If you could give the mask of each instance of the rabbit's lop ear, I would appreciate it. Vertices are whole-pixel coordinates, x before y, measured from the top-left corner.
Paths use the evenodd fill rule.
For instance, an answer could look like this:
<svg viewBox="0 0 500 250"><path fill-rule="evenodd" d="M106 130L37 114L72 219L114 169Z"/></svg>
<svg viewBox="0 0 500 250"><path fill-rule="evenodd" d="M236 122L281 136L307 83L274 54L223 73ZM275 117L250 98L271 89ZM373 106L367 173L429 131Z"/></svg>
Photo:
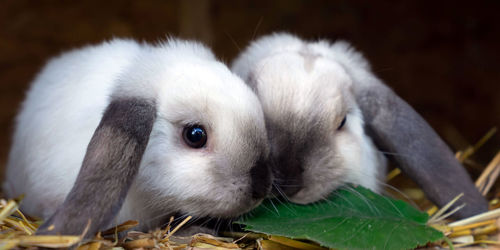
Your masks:
<svg viewBox="0 0 500 250"><path fill-rule="evenodd" d="M38 230L37 234L55 234L80 235L87 228L87 236L91 236L99 230L103 230L110 223L121 207L131 184L138 171L143 154L146 148L156 115L155 101L140 98L128 97L113 98L104 113L99 125L95 131L87 149L82 166L73 187L63 203L56 211Z"/></svg>
<svg viewBox="0 0 500 250"><path fill-rule="evenodd" d="M341 62L353 79L353 89L355 97L362 111L365 121L367 132L374 140L378 148L383 151L408 175L423 189L429 199L438 205L443 206L460 194L465 195L455 207L463 203L467 204L454 215L461 218L487 211L487 203L476 188L465 170L455 157L450 149L427 123L415 110L372 74L368 64L362 56L349 47L346 43L338 42L332 46L339 56Z"/></svg>

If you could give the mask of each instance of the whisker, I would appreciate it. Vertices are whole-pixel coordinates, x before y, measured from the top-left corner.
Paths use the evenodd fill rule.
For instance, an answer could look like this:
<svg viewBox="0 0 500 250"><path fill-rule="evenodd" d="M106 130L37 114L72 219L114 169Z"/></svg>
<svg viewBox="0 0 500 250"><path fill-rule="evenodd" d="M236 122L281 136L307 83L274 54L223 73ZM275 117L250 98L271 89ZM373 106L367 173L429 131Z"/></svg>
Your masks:
<svg viewBox="0 0 500 250"><path fill-rule="evenodd" d="M237 48L238 52L241 52L241 48L238 45L234 38L226 31L224 32L226 36L230 39L234 46Z"/></svg>
<svg viewBox="0 0 500 250"><path fill-rule="evenodd" d="M205 227L205 225L207 225L211 220L212 222L213 218L209 217L204 219L206 220L200 224L200 227Z"/></svg>
<svg viewBox="0 0 500 250"><path fill-rule="evenodd" d="M219 217L217 217L217 220L215 228L215 233L213 234L217 235L219 231L220 227L222 223L221 222L221 218Z"/></svg>
<svg viewBox="0 0 500 250"><path fill-rule="evenodd" d="M407 154L403 154L392 152L386 151L376 150L379 152L385 155L394 156L406 157L410 157L412 156Z"/></svg>
<svg viewBox="0 0 500 250"><path fill-rule="evenodd" d="M279 184L279 186L284 187L300 187L303 185L299 185L297 184L298 185L291 184Z"/></svg>
<svg viewBox="0 0 500 250"><path fill-rule="evenodd" d="M265 209L271 213L274 213L274 211L266 206L266 204L262 203L260 206Z"/></svg>
<svg viewBox="0 0 500 250"><path fill-rule="evenodd" d="M387 188L388 188L402 196L405 200L407 202L408 202L415 207L419 208L418 207L418 206L414 201L413 199L412 199L406 194L397 188L389 184L382 181L379 181L377 180L379 183L381 185ZM394 198L396 197L391 197ZM389 193L388 195L390 195Z"/></svg>
<svg viewBox="0 0 500 250"><path fill-rule="evenodd" d="M374 206L372 202L363 195L356 190L350 186L346 186L345 189L350 192L353 193L363 201L367 206L370 210L372 212L377 215L380 215L381 213L379 209Z"/></svg>
<svg viewBox="0 0 500 250"><path fill-rule="evenodd" d="M279 212L277 208L274 204L272 200L269 200L270 203L273 207L277 215L280 216Z"/></svg>
<svg viewBox="0 0 500 250"><path fill-rule="evenodd" d="M284 207L293 214L296 215L297 215L296 211L291 207L289 207L291 206L287 204L287 201L282 201L279 196L277 199L274 199L277 201Z"/></svg>
<svg viewBox="0 0 500 250"><path fill-rule="evenodd" d="M289 201L289 200L288 196L284 193L280 186L275 184L274 182L272 185L275 189L280 195L282 197L286 200L284 201Z"/></svg>

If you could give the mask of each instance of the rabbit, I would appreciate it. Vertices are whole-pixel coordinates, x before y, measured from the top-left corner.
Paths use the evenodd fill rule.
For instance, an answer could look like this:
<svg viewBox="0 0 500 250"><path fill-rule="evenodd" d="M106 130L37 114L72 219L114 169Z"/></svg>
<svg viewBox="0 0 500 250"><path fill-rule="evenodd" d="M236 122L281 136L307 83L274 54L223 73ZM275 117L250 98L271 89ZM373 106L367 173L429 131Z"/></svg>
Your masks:
<svg viewBox="0 0 500 250"><path fill-rule="evenodd" d="M269 152L264 116L259 100L252 90L224 64L218 61L208 48L197 42L170 38L157 44L140 43L133 40L116 39L67 52L49 61L33 82L16 120L16 124L3 187L8 197L24 196L20 208L28 214L47 220L38 230L38 234L80 234L87 228L87 237L115 223L133 219L141 223L138 229L152 229L174 214L192 215L196 217L233 217L249 211L260 203L271 189L271 171L266 163Z"/></svg>
<svg viewBox="0 0 500 250"><path fill-rule="evenodd" d="M442 207L462 192L466 206L455 214L455 218L464 218L487 210L487 203L477 190L465 170L455 158L451 150L421 116L374 75L367 60L345 41L329 42L325 40L310 42L288 33L274 33L253 41L233 62L231 69L243 79L257 94L263 107L271 151L270 162L276 186L274 193L282 192L292 202L303 204L314 202L324 198L337 188L347 183L361 185L380 193L385 179L387 160L383 152L421 187L430 200Z"/></svg>

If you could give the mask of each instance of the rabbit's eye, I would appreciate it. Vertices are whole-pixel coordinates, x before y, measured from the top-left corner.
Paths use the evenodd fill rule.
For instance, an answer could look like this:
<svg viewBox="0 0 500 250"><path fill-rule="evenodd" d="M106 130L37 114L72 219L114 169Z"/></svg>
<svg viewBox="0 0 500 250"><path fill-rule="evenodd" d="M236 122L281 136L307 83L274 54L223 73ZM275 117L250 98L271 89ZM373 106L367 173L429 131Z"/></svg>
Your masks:
<svg viewBox="0 0 500 250"><path fill-rule="evenodd" d="M343 127L346 122L346 117L344 117L339 126L337 129L338 130L339 130Z"/></svg>
<svg viewBox="0 0 500 250"><path fill-rule="evenodd" d="M186 144L191 147L194 148L199 148L203 147L206 143L207 139L207 135L205 129L200 125L189 125L184 128L183 133L183 138Z"/></svg>

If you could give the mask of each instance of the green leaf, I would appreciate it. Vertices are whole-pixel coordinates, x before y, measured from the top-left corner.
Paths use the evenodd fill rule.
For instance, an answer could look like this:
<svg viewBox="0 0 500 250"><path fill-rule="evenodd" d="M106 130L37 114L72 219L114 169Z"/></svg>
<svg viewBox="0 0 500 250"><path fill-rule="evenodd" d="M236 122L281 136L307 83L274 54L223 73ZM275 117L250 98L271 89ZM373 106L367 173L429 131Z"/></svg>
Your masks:
<svg viewBox="0 0 500 250"><path fill-rule="evenodd" d="M273 235L278 235L298 239L310 240L328 248L350 249L409 249L424 245L429 242L436 241L444 237L442 233L426 225L428 218L427 214L419 211L405 202L378 195L362 187L354 188L349 186L335 192L325 201L307 205L301 205L274 200L267 200L247 216L235 223L243 224L246 230Z"/></svg>

